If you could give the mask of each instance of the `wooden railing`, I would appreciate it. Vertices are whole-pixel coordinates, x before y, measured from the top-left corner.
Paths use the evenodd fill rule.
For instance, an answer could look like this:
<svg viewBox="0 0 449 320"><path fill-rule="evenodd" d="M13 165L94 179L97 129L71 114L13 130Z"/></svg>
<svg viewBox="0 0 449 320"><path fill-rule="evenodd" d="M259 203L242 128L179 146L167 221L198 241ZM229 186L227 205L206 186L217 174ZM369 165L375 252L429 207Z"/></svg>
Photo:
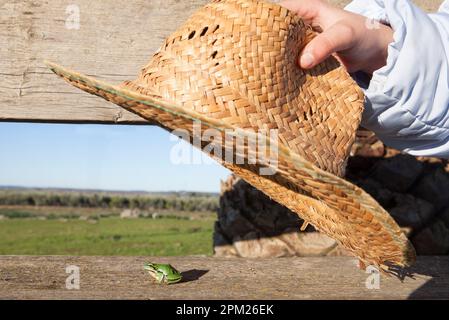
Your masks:
<svg viewBox="0 0 449 320"><path fill-rule="evenodd" d="M431 299L449 299L449 257L420 257L415 266L409 270L410 274L402 280L396 277L362 271L357 266L357 260L349 257L283 258L261 259L223 258L198 256L180 257L116 257L24 256L0 256L0 299L14 298L25 299ZM157 284L143 269L143 264L148 261L155 262L170 263L183 274L184 281L170 285Z"/></svg>
<svg viewBox="0 0 449 320"><path fill-rule="evenodd" d="M134 78L167 36L183 23L188 16L209 0L113 0L103 1L77 0L75 6L66 1L23 1L2 1L0 8L0 121L51 122L81 123L148 124L145 120L114 105L92 96L70 86L53 74L43 63L45 59L53 61L96 77L118 83L125 80ZM435 10L441 1L437 0L422 0L416 2L427 10ZM350 1L333 0L332 2L342 5ZM79 17L79 29L74 21Z"/></svg>

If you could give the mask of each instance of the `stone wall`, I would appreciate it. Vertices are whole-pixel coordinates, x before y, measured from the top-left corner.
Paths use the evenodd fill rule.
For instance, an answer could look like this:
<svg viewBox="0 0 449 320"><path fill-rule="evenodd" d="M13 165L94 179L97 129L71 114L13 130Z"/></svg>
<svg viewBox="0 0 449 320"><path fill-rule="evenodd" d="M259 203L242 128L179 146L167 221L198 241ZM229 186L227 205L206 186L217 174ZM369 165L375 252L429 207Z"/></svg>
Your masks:
<svg viewBox="0 0 449 320"><path fill-rule="evenodd" d="M442 255L449 254L449 167L446 161L433 158L416 158L386 147L369 131L359 130L347 167L346 178L361 187L375 198L393 217L411 240L419 255ZM302 221L293 212L271 200L261 192L232 174L221 186L220 208L215 226L214 241L214 250L216 256L265 257L344 255L349 254L332 239L316 231L310 225L301 232Z"/></svg>

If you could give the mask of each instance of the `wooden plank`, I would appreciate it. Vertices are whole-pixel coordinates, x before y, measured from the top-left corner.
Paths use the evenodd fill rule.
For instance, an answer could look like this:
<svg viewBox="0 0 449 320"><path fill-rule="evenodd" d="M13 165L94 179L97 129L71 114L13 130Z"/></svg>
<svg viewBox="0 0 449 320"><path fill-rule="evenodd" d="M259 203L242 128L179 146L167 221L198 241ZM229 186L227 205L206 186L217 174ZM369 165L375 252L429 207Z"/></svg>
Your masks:
<svg viewBox="0 0 449 320"><path fill-rule="evenodd" d="M144 120L114 105L70 87L54 75L42 62L46 59L57 62L97 77L115 83L135 78L139 70L148 60L152 52L156 51L167 35L174 31L194 10L204 4L208 0L133 0L113 0L101 1L79 0L74 3L79 7L80 29L66 29L67 7L72 2L62 1L31 1L13 0L0 5L0 74L2 78L0 85L0 118L5 121L82 122L117 123L146 123Z"/></svg>
<svg viewBox="0 0 449 320"><path fill-rule="evenodd" d="M182 257L89 257L50 256L0 256L0 299L431 299L449 299L449 257L419 257L418 262L411 270L413 278L408 277L402 283L398 278L381 275L378 289L368 289L365 284L370 275L358 269L356 259L349 257L286 258L260 259L220 258L196 256ZM148 261L170 263L183 273L185 281L170 286L155 284L141 267ZM80 290L67 290L66 285L66 266L79 266L80 274Z"/></svg>
<svg viewBox="0 0 449 320"><path fill-rule="evenodd" d="M132 79L166 37L180 25L195 10L207 2L207 0L115 0L100 1L79 0L75 2L79 9L80 29L67 29L66 24L67 18L71 15L68 1L9 0L0 2L0 75L2 79L0 83L0 121L120 123L147 124L144 120L112 104L73 88L53 75L44 65L42 61L48 59L96 77L118 83L126 79ZM435 0L423 0L416 2L427 10L434 10L441 1ZM349 1L334 0L333 2L341 6Z"/></svg>

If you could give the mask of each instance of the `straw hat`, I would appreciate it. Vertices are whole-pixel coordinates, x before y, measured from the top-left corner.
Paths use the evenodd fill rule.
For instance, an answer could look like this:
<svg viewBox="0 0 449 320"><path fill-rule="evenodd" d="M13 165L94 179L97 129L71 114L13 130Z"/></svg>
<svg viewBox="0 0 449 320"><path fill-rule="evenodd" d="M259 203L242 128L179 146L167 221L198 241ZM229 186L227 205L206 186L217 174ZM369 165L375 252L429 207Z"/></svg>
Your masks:
<svg viewBox="0 0 449 320"><path fill-rule="evenodd" d="M213 149L212 157L273 199L289 208L317 229L332 237L357 256L363 264L380 266L385 270L388 265L409 266L415 259L414 249L393 219L374 199L361 189L343 179L345 165L363 112L363 94L345 70L333 57L309 71L300 69L296 62L301 49L314 35L314 31L294 14L278 5L256 0L215 0L199 10L177 31L168 38L143 69L137 79L117 86L102 82L48 62L52 70L76 87L112 102L168 130L183 130L191 143L196 139L201 142L196 147ZM267 150L275 150L277 161L270 161ZM206 130L215 130L213 140ZM278 134L273 139L272 130Z"/></svg>

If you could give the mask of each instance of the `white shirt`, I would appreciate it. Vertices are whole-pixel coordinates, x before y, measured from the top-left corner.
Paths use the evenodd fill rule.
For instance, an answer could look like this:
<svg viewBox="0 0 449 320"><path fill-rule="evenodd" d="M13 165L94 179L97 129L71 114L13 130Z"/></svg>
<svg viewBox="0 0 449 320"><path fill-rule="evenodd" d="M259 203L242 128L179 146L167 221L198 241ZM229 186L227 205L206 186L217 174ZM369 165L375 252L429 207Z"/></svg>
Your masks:
<svg viewBox="0 0 449 320"><path fill-rule="evenodd" d="M360 73L353 75L365 93L365 108L361 125L373 131L385 144L416 156L430 156L449 158L449 0L444 1L437 13L427 14L407 0L355 0L344 9L390 25L394 31L394 41L388 46L387 65L374 72L371 81L365 81ZM373 22L367 26L376 26Z"/></svg>

